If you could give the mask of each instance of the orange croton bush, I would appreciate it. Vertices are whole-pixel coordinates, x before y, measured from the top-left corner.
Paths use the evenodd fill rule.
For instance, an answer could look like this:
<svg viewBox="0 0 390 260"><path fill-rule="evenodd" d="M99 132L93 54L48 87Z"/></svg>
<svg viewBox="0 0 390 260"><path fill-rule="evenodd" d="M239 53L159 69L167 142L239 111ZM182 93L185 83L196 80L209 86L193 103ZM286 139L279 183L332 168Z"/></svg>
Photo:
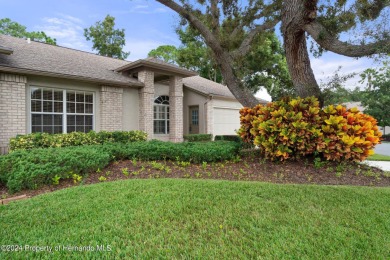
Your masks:
<svg viewBox="0 0 390 260"><path fill-rule="evenodd" d="M371 116L361 113L356 108L348 109L340 105L336 106L329 106L321 109L318 100L312 96L304 99L300 98L296 99L286 98L280 101L270 102L266 106L258 105L253 108L245 108L241 109L240 114L241 127L238 133L244 141L258 146L265 157L272 160L298 159L308 155L321 155L328 160L342 161L343 160L362 161L373 153L373 147L381 141L381 134L378 128L376 120Z"/></svg>

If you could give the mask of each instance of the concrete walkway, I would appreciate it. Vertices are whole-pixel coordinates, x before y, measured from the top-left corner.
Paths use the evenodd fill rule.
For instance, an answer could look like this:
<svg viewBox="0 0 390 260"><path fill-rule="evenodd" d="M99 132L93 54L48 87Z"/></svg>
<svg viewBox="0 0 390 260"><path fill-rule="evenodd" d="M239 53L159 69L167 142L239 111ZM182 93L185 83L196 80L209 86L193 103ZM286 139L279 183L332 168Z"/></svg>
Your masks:
<svg viewBox="0 0 390 260"><path fill-rule="evenodd" d="M386 142L386 143L379 144L375 146L375 154L387 155L390 156L390 143Z"/></svg>
<svg viewBox="0 0 390 260"><path fill-rule="evenodd" d="M365 160L367 161L363 161L363 163L368 165L371 166L379 168L385 171L390 171L390 161L369 161Z"/></svg>

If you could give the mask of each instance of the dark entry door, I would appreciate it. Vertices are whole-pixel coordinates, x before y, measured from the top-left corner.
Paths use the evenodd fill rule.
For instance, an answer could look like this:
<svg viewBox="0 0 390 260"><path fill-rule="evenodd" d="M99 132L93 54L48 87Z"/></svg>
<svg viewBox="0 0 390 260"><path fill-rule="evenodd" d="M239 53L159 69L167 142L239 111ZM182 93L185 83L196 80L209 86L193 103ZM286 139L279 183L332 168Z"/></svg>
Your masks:
<svg viewBox="0 0 390 260"><path fill-rule="evenodd" d="M189 134L199 134L199 106L190 106L189 109Z"/></svg>

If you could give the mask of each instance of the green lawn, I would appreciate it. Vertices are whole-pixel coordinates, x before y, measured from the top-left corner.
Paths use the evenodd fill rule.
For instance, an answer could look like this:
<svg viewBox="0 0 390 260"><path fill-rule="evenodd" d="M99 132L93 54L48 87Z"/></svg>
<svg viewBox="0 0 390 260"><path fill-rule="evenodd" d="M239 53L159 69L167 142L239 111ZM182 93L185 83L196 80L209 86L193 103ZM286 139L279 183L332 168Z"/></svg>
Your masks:
<svg viewBox="0 0 390 260"><path fill-rule="evenodd" d="M0 252L0 259L31 257L53 259L76 258L140 258L144 259L157 258L237 259L247 258L300 259L385 259L390 257L390 188L353 187L348 186L283 185L253 182L238 182L203 180L154 179L150 180L131 180L104 183L67 189L0 207L0 245L79 246L94 246L95 252L79 252L63 250L55 253L12 252L8 253ZM113 251L96 251L96 245L110 246Z"/></svg>
<svg viewBox="0 0 390 260"><path fill-rule="evenodd" d="M370 156L366 159L368 160L373 161L390 161L390 156L378 154L375 154Z"/></svg>

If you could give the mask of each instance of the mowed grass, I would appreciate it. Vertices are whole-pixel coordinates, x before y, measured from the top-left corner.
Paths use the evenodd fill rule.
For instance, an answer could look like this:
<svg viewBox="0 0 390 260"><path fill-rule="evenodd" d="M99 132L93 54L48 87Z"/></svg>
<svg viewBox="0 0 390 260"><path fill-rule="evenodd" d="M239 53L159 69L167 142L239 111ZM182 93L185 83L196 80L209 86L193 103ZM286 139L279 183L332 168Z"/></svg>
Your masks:
<svg viewBox="0 0 390 260"><path fill-rule="evenodd" d="M390 161L390 156L378 154L376 154L369 156L367 159L367 160L372 161Z"/></svg>
<svg viewBox="0 0 390 260"><path fill-rule="evenodd" d="M0 207L0 245L61 246L92 246L95 250L91 252L83 252L62 250L51 253L45 252L35 253L30 251L16 252L0 252L0 259L17 259L29 257L52 259L77 259L94 258L98 259L139 258L148 259L159 258L236 259L250 258L299 259L388 259L390 255L390 189L365 187L300 185L283 185L253 182L238 182L203 180L158 179L160 180L131 180L104 183L67 189ZM110 246L111 251L97 251L96 245Z"/></svg>

